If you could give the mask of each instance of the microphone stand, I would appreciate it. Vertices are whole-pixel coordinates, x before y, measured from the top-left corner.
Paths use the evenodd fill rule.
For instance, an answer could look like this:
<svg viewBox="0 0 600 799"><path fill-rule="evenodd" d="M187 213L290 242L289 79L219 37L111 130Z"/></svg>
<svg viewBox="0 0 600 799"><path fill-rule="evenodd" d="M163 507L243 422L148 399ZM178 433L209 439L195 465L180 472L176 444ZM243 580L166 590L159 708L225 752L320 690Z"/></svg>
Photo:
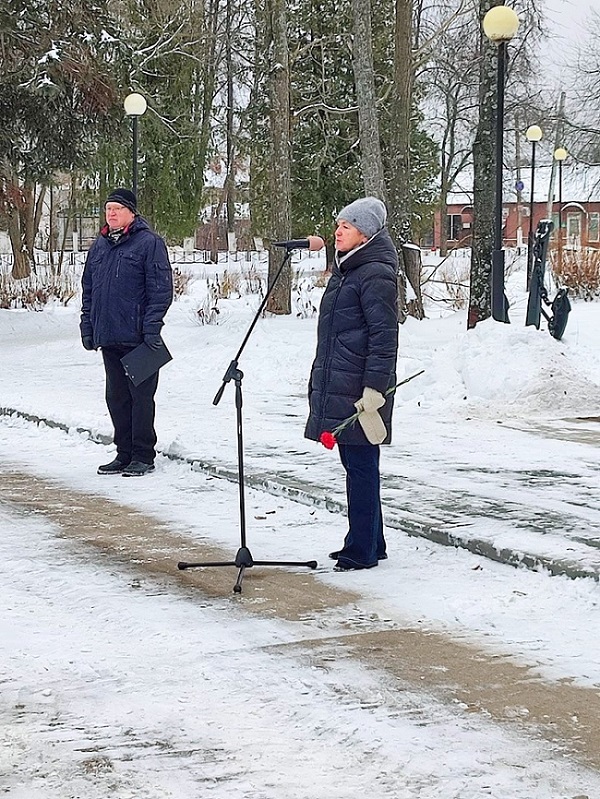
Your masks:
<svg viewBox="0 0 600 799"><path fill-rule="evenodd" d="M254 560L246 541L246 519L244 489L243 438L242 411L243 402L242 389L243 372L238 368L238 361L284 267L289 260L294 246L294 242L286 242L286 253L278 270L262 301L250 326L235 356L229 365L223 377L221 385L213 400L213 405L218 405L224 392L226 384L233 380L235 385L235 399L237 430L237 444L240 532L241 541L234 560L221 562L206 562L192 563L183 561L178 563L178 569L183 570L200 567L212 567L235 566L238 570L238 576L233 588L234 593L241 593L245 570L254 566L299 566L313 569L317 568L317 561L313 560L304 562L284 561Z"/></svg>

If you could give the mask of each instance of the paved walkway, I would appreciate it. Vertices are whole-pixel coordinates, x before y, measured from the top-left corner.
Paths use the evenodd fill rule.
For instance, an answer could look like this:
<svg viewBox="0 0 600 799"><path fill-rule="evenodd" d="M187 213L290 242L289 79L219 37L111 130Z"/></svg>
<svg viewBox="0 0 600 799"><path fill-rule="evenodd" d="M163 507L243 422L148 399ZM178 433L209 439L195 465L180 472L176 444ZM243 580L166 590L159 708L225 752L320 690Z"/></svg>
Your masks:
<svg viewBox="0 0 600 799"><path fill-rule="evenodd" d="M559 458L555 468L484 468L479 464L442 462L437 472L415 468L415 455L399 452L386 461L382 479L382 495L387 526L413 536L420 536L447 546L460 547L499 562L536 569L546 568L553 574L600 579L600 421L595 418L562 420L525 426L518 420L511 426L526 431L528 435L556 441L580 442L589 446L586 468L568 468ZM327 487L312 480L306 452L287 452L286 469L282 458L273 466L273 453L249 449L245 462L245 485L302 503L345 513L342 479ZM169 458L189 463L192 468L235 482L238 478L237 465L169 454ZM64 430L68 427L53 420L22 413L15 409L0 408L0 414L17 416ZM111 440L80 427L97 443L109 444Z"/></svg>
<svg viewBox="0 0 600 799"><path fill-rule="evenodd" d="M460 637L396 623L364 609L360 595L313 579L312 572L252 569L246 578L241 611L270 619L277 617L293 624L293 639L269 647L274 654L283 654L328 675L343 701L358 703L366 709L380 709L388 715L408 715L421 726L435 725L438 721L413 698L426 694L448 707L457 707L532 738L544 739L568 761L577 761L595 772L600 771L600 695L597 690L561 680L551 681L540 678L533 669L497 652L491 653ZM108 499L69 489L4 464L0 465L0 502L45 518L57 526L57 535L82 544L81 558L131 572L135 580L157 580L162 592L181 592L196 602L231 600L230 580L219 569L178 572L173 566L182 550L199 561L228 559L227 552L204 543L191 544L189 539L156 518ZM344 664L356 660L378 675L378 689L374 692L344 679Z"/></svg>

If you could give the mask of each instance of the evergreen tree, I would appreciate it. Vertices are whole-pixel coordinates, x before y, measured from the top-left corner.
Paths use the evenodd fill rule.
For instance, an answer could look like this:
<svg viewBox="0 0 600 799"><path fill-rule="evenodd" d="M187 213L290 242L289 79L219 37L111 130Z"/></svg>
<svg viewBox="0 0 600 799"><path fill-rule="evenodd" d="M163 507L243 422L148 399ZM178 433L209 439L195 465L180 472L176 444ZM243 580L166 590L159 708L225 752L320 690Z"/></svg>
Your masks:
<svg viewBox="0 0 600 799"><path fill-rule="evenodd" d="M33 248L45 189L58 172L66 172L82 167L114 125L113 113L116 93L115 60L118 36L106 30L107 9L104 0L27 0L13 0L9 8L3 7L0 13L0 119L0 219L8 229L14 254L13 276L23 278L30 274L33 261Z"/></svg>
<svg viewBox="0 0 600 799"><path fill-rule="evenodd" d="M292 43L292 102L293 116L292 213L293 233L316 232L326 236L331 233L336 211L365 192L362 171L357 99L353 66L353 36L349 1L315 0L308 2L301 0L293 10L294 28L290 36ZM372 9L374 75L384 173L388 186L394 175L395 154L390 131L394 43L393 27L388 24L394 13L394 4L386 0ZM422 117L414 105L411 120L411 151L415 159L411 171L410 190L407 203L415 230L423 231L432 217L437 173L437 148L421 127Z"/></svg>

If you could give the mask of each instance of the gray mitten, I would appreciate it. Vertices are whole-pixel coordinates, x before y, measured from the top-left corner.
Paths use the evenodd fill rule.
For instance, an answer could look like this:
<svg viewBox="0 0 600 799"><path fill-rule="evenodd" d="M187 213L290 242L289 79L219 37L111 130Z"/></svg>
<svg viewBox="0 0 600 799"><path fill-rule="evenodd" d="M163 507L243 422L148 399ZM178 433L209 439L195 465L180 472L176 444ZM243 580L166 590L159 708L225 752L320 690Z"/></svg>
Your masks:
<svg viewBox="0 0 600 799"><path fill-rule="evenodd" d="M358 415L358 420L369 443L376 445L381 444L385 439L387 435L387 431L384 422L376 409L375 411L369 412L363 411Z"/></svg>

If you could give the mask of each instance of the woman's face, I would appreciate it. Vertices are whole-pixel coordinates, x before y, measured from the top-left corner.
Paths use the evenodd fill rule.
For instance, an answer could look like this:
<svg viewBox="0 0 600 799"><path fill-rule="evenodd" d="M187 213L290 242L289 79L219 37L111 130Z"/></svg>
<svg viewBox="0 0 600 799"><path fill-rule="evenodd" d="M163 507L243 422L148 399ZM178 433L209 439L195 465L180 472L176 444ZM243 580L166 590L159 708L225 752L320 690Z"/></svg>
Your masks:
<svg viewBox="0 0 600 799"><path fill-rule="evenodd" d="M366 236L350 223L340 218L335 233L335 246L337 251L344 252L348 252L368 240Z"/></svg>

